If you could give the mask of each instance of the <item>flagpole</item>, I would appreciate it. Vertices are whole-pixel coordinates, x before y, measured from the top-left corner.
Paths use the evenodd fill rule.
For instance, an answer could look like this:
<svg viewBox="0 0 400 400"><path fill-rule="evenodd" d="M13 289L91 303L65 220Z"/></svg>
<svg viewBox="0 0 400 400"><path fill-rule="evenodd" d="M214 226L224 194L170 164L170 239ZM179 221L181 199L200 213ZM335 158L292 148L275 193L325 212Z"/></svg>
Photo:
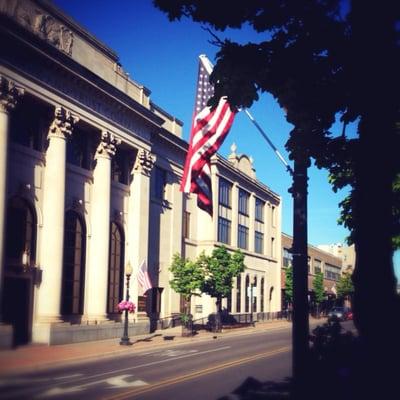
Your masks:
<svg viewBox="0 0 400 400"><path fill-rule="evenodd" d="M244 111L251 121L274 151L277 156L285 166L290 175L293 176L293 171L289 164L286 161L272 142L261 127L248 110L249 109L244 109Z"/></svg>
<svg viewBox="0 0 400 400"><path fill-rule="evenodd" d="M249 109L244 109L244 111L254 125L273 150L277 156L285 166L287 171L289 172L292 177L293 175L293 170L283 157L276 147L272 142L264 131L248 110ZM211 74L213 70L213 65L206 55L203 54L198 57L203 61L203 64L208 74Z"/></svg>

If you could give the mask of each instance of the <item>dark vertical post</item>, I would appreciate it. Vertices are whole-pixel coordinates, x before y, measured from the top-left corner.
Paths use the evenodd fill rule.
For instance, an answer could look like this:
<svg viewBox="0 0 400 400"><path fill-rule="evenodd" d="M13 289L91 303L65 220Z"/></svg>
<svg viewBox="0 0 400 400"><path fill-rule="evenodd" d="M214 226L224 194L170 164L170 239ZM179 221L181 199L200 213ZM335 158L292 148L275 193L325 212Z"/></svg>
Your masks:
<svg viewBox="0 0 400 400"><path fill-rule="evenodd" d="M301 152L296 152L294 159L294 166L293 185L291 191L293 198L293 245L292 249L293 255L293 326L292 338L293 354L292 360L293 382L293 390L294 398L298 399L303 398L307 385L306 380L308 369L309 346L308 291L307 242L307 169L309 165L309 160L307 156Z"/></svg>
<svg viewBox="0 0 400 400"><path fill-rule="evenodd" d="M122 336L120 341L120 345L132 345L132 344L128 335L128 311L126 308L124 311L124 327L123 336ZM131 272L128 273L128 269L126 272L126 301L128 302L130 298L129 291L129 284Z"/></svg>

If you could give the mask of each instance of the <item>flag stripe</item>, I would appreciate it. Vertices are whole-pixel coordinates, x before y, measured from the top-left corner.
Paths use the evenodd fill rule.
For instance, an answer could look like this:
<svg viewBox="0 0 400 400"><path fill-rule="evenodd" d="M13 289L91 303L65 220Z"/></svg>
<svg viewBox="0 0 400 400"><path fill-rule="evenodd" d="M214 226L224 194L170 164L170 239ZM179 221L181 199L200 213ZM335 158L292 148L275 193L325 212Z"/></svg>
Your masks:
<svg viewBox="0 0 400 400"><path fill-rule="evenodd" d="M184 168L183 177L180 188L182 192L189 193L197 193L198 206L212 215L212 193L210 159L218 151L229 131L234 119L235 113L231 109L226 97L221 97L217 106L213 109L207 106L208 101L214 92L214 88L209 82L209 76L212 71L212 66L208 59L204 56L200 56L197 85L195 107L195 111L192 124L189 146Z"/></svg>
<svg viewBox="0 0 400 400"><path fill-rule="evenodd" d="M229 131L229 129L232 124L234 118L234 114L231 110L225 99L221 99L220 103L225 106L221 109L226 113L217 115L217 121L215 121L215 125L202 136L198 136L190 151L187 158L187 164L185 168L187 173L184 177L183 186L184 192L189 192L190 182L187 178L194 172L199 172L202 168L206 161L208 159L218 150ZM215 114L217 111L221 112L221 110L216 110ZM195 136L196 135L195 131L193 131Z"/></svg>
<svg viewBox="0 0 400 400"><path fill-rule="evenodd" d="M146 262L144 259L139 268L137 276L138 283L140 284L143 290L143 294L145 294L148 290L152 288L152 284L150 278L148 274Z"/></svg>

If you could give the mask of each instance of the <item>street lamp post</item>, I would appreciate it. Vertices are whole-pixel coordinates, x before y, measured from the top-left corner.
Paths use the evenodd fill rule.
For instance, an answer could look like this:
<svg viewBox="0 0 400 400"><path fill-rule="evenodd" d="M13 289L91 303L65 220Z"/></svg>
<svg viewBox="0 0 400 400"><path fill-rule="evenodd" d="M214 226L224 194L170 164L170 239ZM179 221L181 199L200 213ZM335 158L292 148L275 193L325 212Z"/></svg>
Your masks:
<svg viewBox="0 0 400 400"><path fill-rule="evenodd" d="M130 339L128 335L128 311L126 308L124 311L125 314L124 319L124 327L123 336L122 336L120 341L120 345L130 345L134 344L130 342ZM128 302L130 297L129 292L129 285L130 277L132 273L132 268L130 262L126 265L125 273L126 277L126 301Z"/></svg>

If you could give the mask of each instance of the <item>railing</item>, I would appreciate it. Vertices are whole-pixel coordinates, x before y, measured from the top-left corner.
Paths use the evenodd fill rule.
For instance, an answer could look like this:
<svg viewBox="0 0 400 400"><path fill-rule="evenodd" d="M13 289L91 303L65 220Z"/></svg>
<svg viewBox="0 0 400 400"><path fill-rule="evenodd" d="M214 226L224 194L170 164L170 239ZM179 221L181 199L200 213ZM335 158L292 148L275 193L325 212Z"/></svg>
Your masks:
<svg viewBox="0 0 400 400"><path fill-rule="evenodd" d="M254 312L252 316L251 313L240 313L230 314L222 311L221 317L222 327L227 328L239 327L253 324L256 322L263 321L288 319L289 315L287 311L281 311L277 312ZM208 316L193 320L190 321L187 325L188 329L191 326L192 331L206 330L211 331L215 324L215 313ZM157 321L157 329L166 329L178 326L182 326L181 316L179 314L175 315L172 315L168 317L162 318Z"/></svg>
<svg viewBox="0 0 400 400"><path fill-rule="evenodd" d="M157 329L166 329L175 327L180 326L182 326L182 323L180 315L172 315L167 317L158 319L157 324Z"/></svg>

